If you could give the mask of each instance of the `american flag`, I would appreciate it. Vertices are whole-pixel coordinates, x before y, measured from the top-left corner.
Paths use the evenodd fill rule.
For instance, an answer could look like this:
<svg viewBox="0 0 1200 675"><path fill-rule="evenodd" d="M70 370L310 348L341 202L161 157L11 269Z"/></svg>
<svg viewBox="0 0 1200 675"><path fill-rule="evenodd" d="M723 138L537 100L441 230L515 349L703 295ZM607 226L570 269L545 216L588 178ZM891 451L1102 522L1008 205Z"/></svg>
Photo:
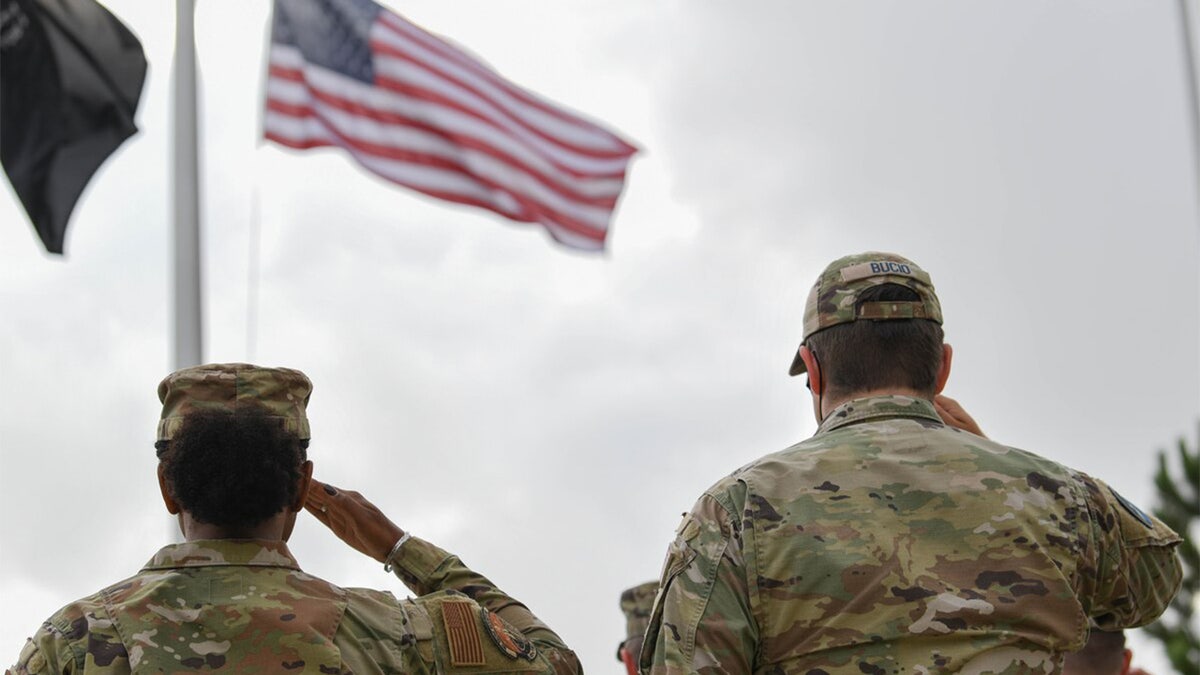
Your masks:
<svg viewBox="0 0 1200 675"><path fill-rule="evenodd" d="M367 169L391 181L438 198L488 209L516 221L540 224L560 243L580 249L602 250L634 147L618 136L507 81L482 62L370 0L275 0L264 116L264 137L289 148L342 147Z"/></svg>

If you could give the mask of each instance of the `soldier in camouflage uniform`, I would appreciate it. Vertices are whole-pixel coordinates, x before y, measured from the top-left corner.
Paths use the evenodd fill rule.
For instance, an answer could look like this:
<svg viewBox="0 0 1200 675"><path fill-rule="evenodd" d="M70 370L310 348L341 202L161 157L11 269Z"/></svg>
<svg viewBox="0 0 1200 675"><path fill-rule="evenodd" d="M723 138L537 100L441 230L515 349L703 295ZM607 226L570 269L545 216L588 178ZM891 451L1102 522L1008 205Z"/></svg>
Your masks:
<svg viewBox="0 0 1200 675"><path fill-rule="evenodd" d="M649 581L630 588L622 592L620 600L620 607L626 619L626 638L618 645L617 659L625 664L629 675L637 675L637 663L643 644L644 636L658 585L656 581Z"/></svg>
<svg viewBox="0 0 1200 675"><path fill-rule="evenodd" d="M1100 481L1036 455L995 443L940 419L933 402L948 378L952 352L943 342L941 309L929 276L909 260L892 254L868 253L835 260L821 274L806 303L803 338L790 374L807 373L819 429L812 438L743 467L705 492L683 520L668 552L641 659L642 671L654 675L692 673L752 673L826 675L969 673L1005 675L1061 673L1063 654L1082 648L1092 621L1103 630L1141 625L1156 619L1179 588L1182 568L1173 550L1180 537Z"/></svg>
<svg viewBox="0 0 1200 675"><path fill-rule="evenodd" d="M580 663L559 637L522 605L449 553L401 530L361 495L315 482L306 452L309 427L305 412L312 385L300 371L235 364L218 364L185 369L168 376L158 388L164 411L158 428L159 480L167 510L178 515L186 543L164 546L138 574L56 611L27 643L11 673L166 673L218 670L243 673L581 673ZM347 544L385 564L419 597L401 600L384 591L340 587L302 572L286 544L300 509L306 508Z"/></svg>

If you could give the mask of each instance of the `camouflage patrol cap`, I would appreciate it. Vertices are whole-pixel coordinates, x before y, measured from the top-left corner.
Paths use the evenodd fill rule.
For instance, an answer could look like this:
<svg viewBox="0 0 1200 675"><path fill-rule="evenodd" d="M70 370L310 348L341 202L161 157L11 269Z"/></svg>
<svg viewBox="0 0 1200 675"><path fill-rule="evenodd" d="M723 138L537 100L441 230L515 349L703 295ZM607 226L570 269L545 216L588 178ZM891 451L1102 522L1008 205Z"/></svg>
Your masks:
<svg viewBox="0 0 1200 675"><path fill-rule="evenodd" d="M635 639L641 640L649 623L650 616L658 586L658 581L649 581L630 588L622 592L620 600L620 607L626 619L626 638L618 648L618 660L620 660L619 650L628 642Z"/></svg>
<svg viewBox="0 0 1200 675"><path fill-rule="evenodd" d="M802 345L811 335L832 326L864 319L875 321L920 318L942 323L942 311L929 275L910 260L896 254L880 252L867 252L837 259L828 265L818 278L807 299L804 312ZM898 284L916 291L919 301L883 301L858 304L859 294L867 289L885 284ZM794 376L807 371L798 349L788 374Z"/></svg>
<svg viewBox="0 0 1200 675"><path fill-rule="evenodd" d="M218 411L232 413L246 405L257 404L266 410L269 415L280 418L288 431L294 433L303 440L311 437L305 410L312 391L311 380L300 371L286 368L270 368L240 363L211 364L185 368L168 375L158 386L158 395L163 407L157 430L157 440L169 440L175 435L186 416L197 411Z"/></svg>

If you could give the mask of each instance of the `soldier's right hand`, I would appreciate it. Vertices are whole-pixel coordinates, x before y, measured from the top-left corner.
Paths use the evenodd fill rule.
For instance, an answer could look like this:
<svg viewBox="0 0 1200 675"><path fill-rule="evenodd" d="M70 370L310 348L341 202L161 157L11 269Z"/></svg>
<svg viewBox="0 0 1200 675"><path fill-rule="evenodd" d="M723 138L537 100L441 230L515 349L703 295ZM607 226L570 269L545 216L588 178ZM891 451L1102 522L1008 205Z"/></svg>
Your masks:
<svg viewBox="0 0 1200 675"><path fill-rule="evenodd" d="M404 535L404 531L396 525L372 503L357 492L342 490L313 479L306 499L305 509L326 526L339 538L350 546L382 563L396 542Z"/></svg>
<svg viewBox="0 0 1200 675"><path fill-rule="evenodd" d="M986 438L979 426L957 401L944 395L936 395L933 401L936 411L944 423L952 427Z"/></svg>

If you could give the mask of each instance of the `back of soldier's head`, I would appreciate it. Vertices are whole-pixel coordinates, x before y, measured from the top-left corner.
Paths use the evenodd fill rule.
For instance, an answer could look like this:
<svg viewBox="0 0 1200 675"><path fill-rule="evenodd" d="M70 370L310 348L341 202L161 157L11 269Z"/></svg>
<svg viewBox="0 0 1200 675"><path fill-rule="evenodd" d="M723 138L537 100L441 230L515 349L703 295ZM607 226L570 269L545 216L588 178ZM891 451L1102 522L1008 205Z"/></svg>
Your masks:
<svg viewBox="0 0 1200 675"><path fill-rule="evenodd" d="M1071 653L1066 656L1063 671L1063 675L1121 675L1124 671L1126 664L1125 635L1122 631L1102 631L1093 629L1083 649L1078 652Z"/></svg>
<svg viewBox="0 0 1200 675"><path fill-rule="evenodd" d="M163 408L156 445L167 487L179 507L199 522L240 530L264 521L295 502L310 433L305 411L312 385L304 374L290 369L257 367L247 364L212 364L179 370L165 378L158 389Z"/></svg>
<svg viewBox="0 0 1200 675"><path fill-rule="evenodd" d="M815 354L831 397L844 397L860 392L899 388L933 396L941 363L943 338L941 307L928 274L906 258L891 253L870 252L836 259L819 276L806 302L802 344ZM804 362L796 355L790 372L793 376L805 372Z"/></svg>

